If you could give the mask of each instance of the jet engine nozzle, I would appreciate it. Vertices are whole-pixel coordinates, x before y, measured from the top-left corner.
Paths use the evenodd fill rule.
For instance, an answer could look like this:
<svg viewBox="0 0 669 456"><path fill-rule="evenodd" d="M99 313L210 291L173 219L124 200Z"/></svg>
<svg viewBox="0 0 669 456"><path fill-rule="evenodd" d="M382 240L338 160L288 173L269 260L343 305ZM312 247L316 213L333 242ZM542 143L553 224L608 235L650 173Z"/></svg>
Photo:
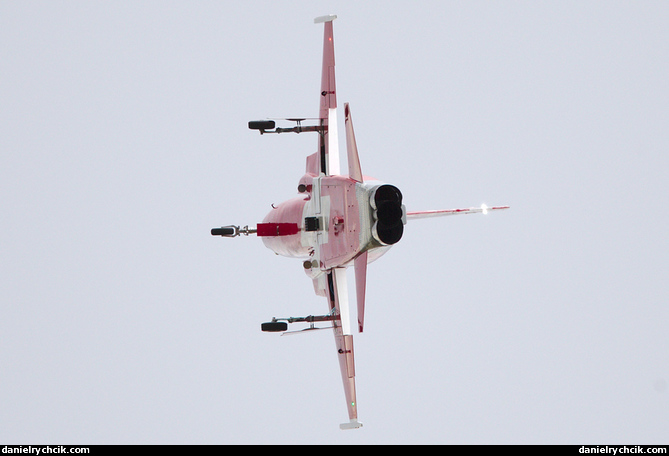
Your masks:
<svg viewBox="0 0 669 456"><path fill-rule="evenodd" d="M370 197L370 204L373 210L373 214L375 221L372 230L373 237L379 242L384 245L392 245L398 242L403 235L404 215L405 210L402 204L402 195L399 189L393 185L385 184L374 189Z"/></svg>

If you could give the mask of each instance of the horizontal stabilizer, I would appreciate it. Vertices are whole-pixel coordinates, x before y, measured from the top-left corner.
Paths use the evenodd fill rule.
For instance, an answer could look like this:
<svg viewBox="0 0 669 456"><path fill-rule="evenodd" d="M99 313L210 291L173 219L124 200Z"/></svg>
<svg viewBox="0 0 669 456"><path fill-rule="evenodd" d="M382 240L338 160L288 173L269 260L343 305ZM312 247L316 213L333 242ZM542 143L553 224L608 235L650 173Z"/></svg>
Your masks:
<svg viewBox="0 0 669 456"><path fill-rule="evenodd" d="M363 332L364 322L365 299L366 289L367 263L368 263L368 252L364 252L354 260L354 265L356 288L357 309L358 327L359 332Z"/></svg>
<svg viewBox="0 0 669 456"><path fill-rule="evenodd" d="M345 121L346 141L349 172L349 177L358 182L363 182L363 177L360 164L358 152L351 116L349 104L345 102Z"/></svg>
<svg viewBox="0 0 669 456"><path fill-rule="evenodd" d="M484 204L479 207L475 207L460 209L434 210L423 211L407 212L407 219L409 220L427 218L463 214L481 213L486 214L491 211L498 210L509 209L511 206L499 206L489 207Z"/></svg>

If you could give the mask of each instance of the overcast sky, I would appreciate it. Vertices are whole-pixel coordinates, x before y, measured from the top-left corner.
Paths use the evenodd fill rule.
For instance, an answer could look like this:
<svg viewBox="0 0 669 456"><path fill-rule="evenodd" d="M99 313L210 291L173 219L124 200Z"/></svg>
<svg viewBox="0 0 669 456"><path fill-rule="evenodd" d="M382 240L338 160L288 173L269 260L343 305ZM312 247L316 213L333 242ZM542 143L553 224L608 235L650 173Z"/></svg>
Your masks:
<svg viewBox="0 0 669 456"><path fill-rule="evenodd" d="M669 3L662 1L364 1L200 1L27 1L0 1L0 441L7 444L433 443L450 444L666 444L669 433L669 211ZM409 211L509 204L512 209L498 213L411 221L401 242L369 268L365 333L355 336L359 416L363 429L339 431L348 416L331 331L286 337L260 332L260 323L272 318L324 313L328 309L297 261L273 255L257 238L213 239L208 230L225 224L254 225L277 203L294 196L308 155L317 150L314 134L261 136L247 129L247 120L318 115L323 27L312 23L315 16L337 13L334 29L339 103L350 102L363 172L400 187Z"/></svg>

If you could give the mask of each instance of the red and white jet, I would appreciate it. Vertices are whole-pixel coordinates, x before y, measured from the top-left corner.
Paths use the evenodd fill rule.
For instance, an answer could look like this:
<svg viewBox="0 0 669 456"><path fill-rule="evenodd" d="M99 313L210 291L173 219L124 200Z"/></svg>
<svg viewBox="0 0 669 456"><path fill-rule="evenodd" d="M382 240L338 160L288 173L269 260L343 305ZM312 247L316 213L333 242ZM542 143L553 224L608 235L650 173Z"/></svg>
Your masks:
<svg viewBox="0 0 669 456"><path fill-rule="evenodd" d="M367 265L380 257L401 239L407 220L448 215L482 213L509 208L505 206L408 212L402 202L402 194L397 187L363 175L357 149L349 105L344 104L348 175L342 175L340 169L337 118L337 93L335 81L335 65L332 21L338 16L330 15L316 18L314 22L324 24L323 60L318 125L302 126L303 119L285 119L296 122L296 127L278 128L272 120L249 122L249 128L259 130L261 134L295 132L316 132L318 137L318 150L306 158L306 172L299 181L298 190L299 196L275 206L256 228L229 226L211 229L211 234L227 237L254 234L262 238L266 246L279 255L303 260L303 270L312 279L315 293L328 299L328 312L324 315L293 318L275 318L261 325L262 331L277 332L287 331L288 323L305 322L310 324L304 331L333 328L350 422L339 425L343 429L354 429L362 426L358 419L355 379L354 352L346 275L346 267L354 266L358 332L363 332L365 303ZM316 322L330 322L331 326L315 327Z"/></svg>

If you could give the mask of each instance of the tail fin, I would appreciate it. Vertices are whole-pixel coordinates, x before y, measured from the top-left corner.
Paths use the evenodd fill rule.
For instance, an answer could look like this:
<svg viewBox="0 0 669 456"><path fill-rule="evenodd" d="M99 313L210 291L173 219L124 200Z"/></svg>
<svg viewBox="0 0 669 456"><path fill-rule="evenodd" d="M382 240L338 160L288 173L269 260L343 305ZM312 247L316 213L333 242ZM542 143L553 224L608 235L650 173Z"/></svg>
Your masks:
<svg viewBox="0 0 669 456"><path fill-rule="evenodd" d="M424 211L407 212L407 219L409 220L444 216L462 214L482 213L486 214L491 211L509 209L511 206L499 206L489 207L483 204L479 207L475 207L460 209L434 210Z"/></svg>

